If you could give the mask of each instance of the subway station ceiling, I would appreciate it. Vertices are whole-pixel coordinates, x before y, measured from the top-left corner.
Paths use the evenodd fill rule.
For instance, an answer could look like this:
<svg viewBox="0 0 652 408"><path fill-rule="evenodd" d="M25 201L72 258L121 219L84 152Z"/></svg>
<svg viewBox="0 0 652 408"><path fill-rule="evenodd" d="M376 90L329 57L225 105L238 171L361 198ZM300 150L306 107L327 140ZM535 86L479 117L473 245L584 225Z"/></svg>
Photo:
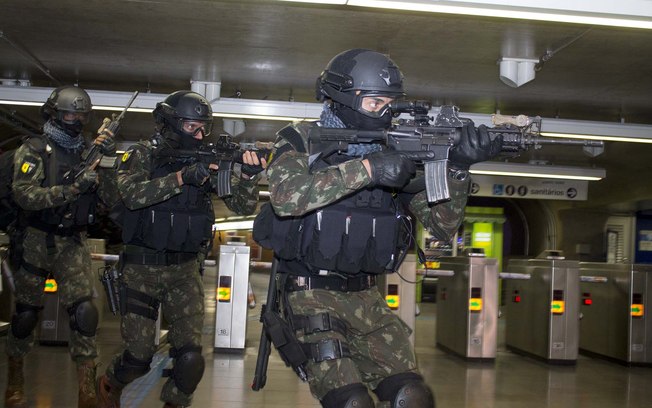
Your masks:
<svg viewBox="0 0 652 408"><path fill-rule="evenodd" d="M342 6L251 0L151 0L87 1L3 0L0 4L0 76L3 86L29 85L43 88L74 83L87 89L164 94L180 89L189 89L191 80L221 83L221 97L277 101L314 102L314 81L331 57L348 48L369 48L389 54L404 73L409 97L433 101L433 105L456 104L462 112L486 114L497 112L510 115L522 114L552 118L652 125L652 30L403 11ZM545 149L525 158L553 163L591 165L607 168L608 179L636 175L638 184L647 173L652 144L608 143L606 153L593 160L570 148ZM514 89L499 80L499 58L524 58L542 61L533 81ZM130 112L120 137L126 142L146 137L153 131L151 115ZM284 122L248 119L241 141L271 140ZM38 121L38 107L1 106L29 119ZM0 142L16 132L5 125L0 125ZM643 186L631 188L639 192L631 200L640 201L648 194ZM602 195L608 195L612 191L605 179ZM618 202L629 198L609 197L604 203ZM95 120L100 123L102 112Z"/></svg>

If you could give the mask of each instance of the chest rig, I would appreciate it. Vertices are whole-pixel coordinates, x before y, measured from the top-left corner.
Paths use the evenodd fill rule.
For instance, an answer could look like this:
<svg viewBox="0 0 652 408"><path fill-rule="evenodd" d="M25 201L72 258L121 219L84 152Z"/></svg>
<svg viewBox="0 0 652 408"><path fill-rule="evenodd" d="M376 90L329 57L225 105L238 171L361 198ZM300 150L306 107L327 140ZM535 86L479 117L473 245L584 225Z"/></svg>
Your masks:
<svg viewBox="0 0 652 408"><path fill-rule="evenodd" d="M402 206L389 190L378 188L370 188L361 190L334 203L300 217L277 217L270 205L266 205L257 221L262 231L253 231L262 246L271 247L281 260L302 264L309 275L323 275L325 271L352 276L363 274L379 274L394 271L400 262L399 254L405 241L404 214ZM344 155L332 155L327 160L319 159L312 163L311 172L352 159Z"/></svg>
<svg viewBox="0 0 652 408"><path fill-rule="evenodd" d="M183 185L181 193L166 200L138 210L126 210L124 215L123 240L126 244L144 246L158 251L189 252L198 253L211 238L214 216L210 193L210 183L206 182L202 187ZM163 177L180 170L188 163L155 159L152 164L151 179Z"/></svg>
<svg viewBox="0 0 652 408"><path fill-rule="evenodd" d="M28 215L30 224L40 229L56 233L79 229L95 222L97 196L94 189L80 195L74 202L57 207L34 212ZM74 169L81 163L82 158L79 152L62 148L55 143L48 143L52 150L44 164L45 168L45 178L42 183L42 187L50 187L58 185L71 185L74 181Z"/></svg>

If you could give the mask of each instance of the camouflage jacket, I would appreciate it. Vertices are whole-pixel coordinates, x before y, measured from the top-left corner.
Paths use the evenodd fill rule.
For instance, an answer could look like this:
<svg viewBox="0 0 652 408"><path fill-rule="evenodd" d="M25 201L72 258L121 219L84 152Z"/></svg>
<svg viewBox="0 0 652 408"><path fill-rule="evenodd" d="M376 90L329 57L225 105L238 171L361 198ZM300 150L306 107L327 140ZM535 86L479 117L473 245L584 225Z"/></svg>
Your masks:
<svg viewBox="0 0 652 408"><path fill-rule="evenodd" d="M153 167L153 151L155 147L149 140L132 146L120 159L118 174L118 189L125 206L131 210L135 210L150 206L167 200L175 195L180 194L182 190L178 183L176 173L171 173L163 177L152 179L151 175ZM251 214L255 211L258 199L258 176L246 180L233 175L231 179L232 187L232 195L224 199L226 206L232 211L242 215Z"/></svg>
<svg viewBox="0 0 652 408"><path fill-rule="evenodd" d="M46 186L42 185L46 177L46 171L41 154L33 150L27 143L23 143L17 150L14 157L14 167L12 189L14 200L23 210L36 211L62 206L74 202L78 199L79 194L73 193L70 187L62 185ZM97 167L99 185L96 191L100 199L109 207L116 203L117 191L115 172L114 168L103 168ZM48 144L45 148L45 154L50 154L53 148Z"/></svg>
<svg viewBox="0 0 652 408"><path fill-rule="evenodd" d="M276 214L280 216L301 216L313 210L327 206L370 185L371 180L362 162L362 158L355 158L340 164L313 171L308 167L308 153L301 153L289 145L288 141L279 135L272 151L272 162L268 168L270 200ZM449 202L432 205L427 202L425 191L414 194L397 192L403 202L407 202L410 210L423 224L437 240L449 240L457 231L463 219L464 211L468 196L470 180L460 181L448 177L451 198ZM290 125L301 135L304 146L308 146L308 129L315 124L302 122Z"/></svg>

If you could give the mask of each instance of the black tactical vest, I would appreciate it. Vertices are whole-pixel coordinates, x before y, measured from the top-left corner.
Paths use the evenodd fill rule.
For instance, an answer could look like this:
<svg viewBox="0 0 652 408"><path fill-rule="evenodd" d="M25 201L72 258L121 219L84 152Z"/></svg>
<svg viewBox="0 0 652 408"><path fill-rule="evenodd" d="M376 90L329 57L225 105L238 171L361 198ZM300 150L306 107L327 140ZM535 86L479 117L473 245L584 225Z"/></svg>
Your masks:
<svg viewBox="0 0 652 408"><path fill-rule="evenodd" d="M181 193L167 200L139 210L125 210L123 229L123 242L127 244L142 246L157 250L162 250L174 252L198 252L212 239L212 226L214 222L214 214L210 194L210 182L201 187L183 185ZM162 177L179 170L187 164L176 162L154 162L151 179Z"/></svg>
<svg viewBox="0 0 652 408"><path fill-rule="evenodd" d="M80 195L76 201L59 207L50 208L30 213L29 218L37 227L52 226L52 233L60 230L86 226L95 222L97 195L93 190ZM73 169L82 161L81 153L62 148L55 143L48 143L52 150L47 161L44 161L45 171L45 178L42 184L43 187L50 187L58 185L71 185L74 181Z"/></svg>
<svg viewBox="0 0 652 408"><path fill-rule="evenodd" d="M271 247L279 258L292 269L292 274L319 274L320 270L335 271L345 275L372 274L380 274L394 271L398 266L400 250L406 241L405 217L401 205L390 191L379 188L370 188L361 190L334 203L300 217L280 217L275 214L270 205L266 205L257 219L254 229L254 237L263 247ZM318 169L351 159L348 155L326 161L321 160L314 163L312 169ZM306 268L300 268L297 264L302 264Z"/></svg>

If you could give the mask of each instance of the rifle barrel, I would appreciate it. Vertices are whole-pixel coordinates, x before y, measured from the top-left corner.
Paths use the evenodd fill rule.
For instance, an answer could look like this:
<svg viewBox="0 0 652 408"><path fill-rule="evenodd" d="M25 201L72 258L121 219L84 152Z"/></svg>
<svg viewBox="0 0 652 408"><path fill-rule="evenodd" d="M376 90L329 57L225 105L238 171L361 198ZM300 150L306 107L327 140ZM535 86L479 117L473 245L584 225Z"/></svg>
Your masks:
<svg viewBox="0 0 652 408"><path fill-rule="evenodd" d="M115 121L120 122L126 113L127 111L131 106L138 95L139 91L135 90L130 99L127 103L125 107Z"/></svg>
<svg viewBox="0 0 652 408"><path fill-rule="evenodd" d="M600 147L604 146L604 141L581 139L574 139L558 138L540 137L536 139L536 143L541 144L553 144L566 145L587 146Z"/></svg>

